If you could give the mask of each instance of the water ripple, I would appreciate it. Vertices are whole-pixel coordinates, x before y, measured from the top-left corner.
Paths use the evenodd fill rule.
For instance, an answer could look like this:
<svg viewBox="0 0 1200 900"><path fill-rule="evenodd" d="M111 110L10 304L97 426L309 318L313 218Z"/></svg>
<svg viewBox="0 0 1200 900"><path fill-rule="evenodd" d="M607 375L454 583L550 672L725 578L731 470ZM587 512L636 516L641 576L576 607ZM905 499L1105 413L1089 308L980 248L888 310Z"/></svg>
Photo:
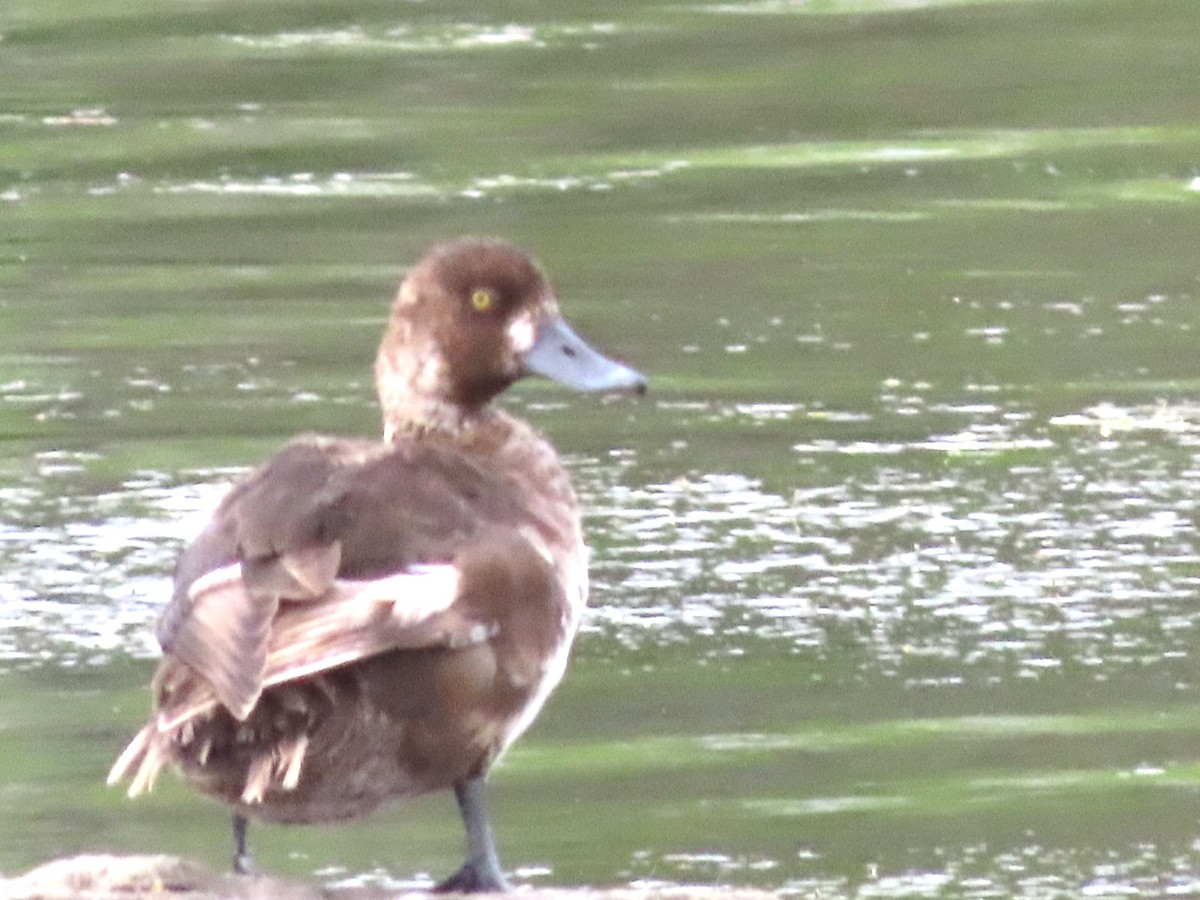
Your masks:
<svg viewBox="0 0 1200 900"><path fill-rule="evenodd" d="M816 672L836 660L839 677L894 679L912 687L1014 681L1067 674L1102 682L1124 667L1154 673L1181 687L1195 680L1184 664L1198 652L1194 597L1200 574L1195 515L1200 499L1191 453L1197 419L1188 408L1140 410L1101 406L1038 423L986 405L971 409L970 424L957 432L906 439L823 438L795 444L795 487L768 489L760 478L734 471L694 473L640 483L641 461L631 450L605 460L571 459L584 497L593 558L593 602L582 652L604 655L621 649L684 646L699 656L723 657L767 645L790 657L811 657ZM118 653L151 654L149 633L169 589L169 574L179 548L198 528L235 473L192 472L183 477L138 471L113 488L97 492L88 473L98 454L42 453L29 475L0 490L0 566L13 575L0 586L0 657L14 663L51 658L78 663ZM787 404L731 405L733 420L787 421L805 411ZM1179 452L1163 452L1163 439L1177 442Z"/></svg>
<svg viewBox="0 0 1200 900"><path fill-rule="evenodd" d="M543 49L556 46L578 46L592 50L625 27L612 22L593 22L581 24L554 24L550 23L489 25L473 23L422 25L400 25L388 28L369 28L357 25L340 28L280 32L273 34L227 34L221 38L232 47L254 52L281 52L302 51L435 53L503 48L526 48Z"/></svg>

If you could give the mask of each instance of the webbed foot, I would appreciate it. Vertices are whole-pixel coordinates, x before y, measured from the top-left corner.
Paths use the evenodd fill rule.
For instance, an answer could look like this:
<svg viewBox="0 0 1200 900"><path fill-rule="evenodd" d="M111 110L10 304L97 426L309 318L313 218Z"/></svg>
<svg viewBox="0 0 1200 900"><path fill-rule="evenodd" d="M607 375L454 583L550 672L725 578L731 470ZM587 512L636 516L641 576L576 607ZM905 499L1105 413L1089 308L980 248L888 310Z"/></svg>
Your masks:
<svg viewBox="0 0 1200 900"><path fill-rule="evenodd" d="M233 872L238 875L250 875L257 874L257 866L248 850L246 837L247 827L247 818L235 812L233 818L233 830L235 849L233 860Z"/></svg>
<svg viewBox="0 0 1200 900"><path fill-rule="evenodd" d="M467 862L457 871L439 884L432 890L436 893L463 893L504 892L510 890L510 886L500 871L486 866L477 866L471 862Z"/></svg>
<svg viewBox="0 0 1200 900"><path fill-rule="evenodd" d="M455 785L455 792L467 835L468 859L461 868L433 889L439 893L462 893L503 892L509 890L510 886L501 871L484 804L485 785L482 776L475 776Z"/></svg>

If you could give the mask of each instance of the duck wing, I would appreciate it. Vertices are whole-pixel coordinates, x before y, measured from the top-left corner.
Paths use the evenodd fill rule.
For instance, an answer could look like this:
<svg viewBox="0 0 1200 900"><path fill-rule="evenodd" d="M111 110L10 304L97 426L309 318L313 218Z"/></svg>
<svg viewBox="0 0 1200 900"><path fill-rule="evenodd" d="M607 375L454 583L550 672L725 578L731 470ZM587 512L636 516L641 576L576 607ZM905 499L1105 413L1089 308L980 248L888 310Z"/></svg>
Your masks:
<svg viewBox="0 0 1200 900"><path fill-rule="evenodd" d="M219 629L208 627L225 611L256 605L246 586L242 564L234 563L200 577L192 589L193 618L181 632L190 657L172 653L203 678L190 678L176 665L166 666L160 696L169 698L157 720L158 731L167 731L219 704L243 721L254 708L263 689L343 666L388 650L439 646L458 647L479 642L494 634L494 627L471 619L463 610L452 607L459 593L459 570L452 564L421 566L384 578L365 581L335 579L319 599L308 601L280 601L260 646L253 647L255 676L248 674L251 666L237 656L238 649L234 640L192 646L210 635L227 638ZM189 659L201 659L202 669Z"/></svg>
<svg viewBox="0 0 1200 900"><path fill-rule="evenodd" d="M156 630L164 651L204 678L209 690L192 694L182 708L164 711L158 727L167 728L218 702L239 719L246 719L265 688L394 649L466 645L487 639L493 624L479 619L469 606L454 606L460 589L453 559L482 529L495 525L520 526L520 506L507 482L487 474L460 455L422 446L391 446L304 437L293 442L227 494L206 528L182 554L176 570L174 595Z"/></svg>

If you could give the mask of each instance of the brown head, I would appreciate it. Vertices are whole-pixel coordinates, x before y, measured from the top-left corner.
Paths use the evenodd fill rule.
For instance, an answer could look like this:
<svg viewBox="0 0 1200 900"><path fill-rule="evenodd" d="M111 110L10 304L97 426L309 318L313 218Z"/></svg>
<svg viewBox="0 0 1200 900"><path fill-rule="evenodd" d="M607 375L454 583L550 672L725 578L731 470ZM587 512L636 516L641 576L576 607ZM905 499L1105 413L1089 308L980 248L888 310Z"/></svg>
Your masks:
<svg viewBox="0 0 1200 900"><path fill-rule="evenodd" d="M423 257L400 286L376 361L376 378L388 436L402 430L434 428L454 430L461 427L515 381L529 374L542 374L581 390L645 391L642 375L595 352L570 329L560 316L554 291L537 263L518 248L499 240L465 239L437 246Z"/></svg>

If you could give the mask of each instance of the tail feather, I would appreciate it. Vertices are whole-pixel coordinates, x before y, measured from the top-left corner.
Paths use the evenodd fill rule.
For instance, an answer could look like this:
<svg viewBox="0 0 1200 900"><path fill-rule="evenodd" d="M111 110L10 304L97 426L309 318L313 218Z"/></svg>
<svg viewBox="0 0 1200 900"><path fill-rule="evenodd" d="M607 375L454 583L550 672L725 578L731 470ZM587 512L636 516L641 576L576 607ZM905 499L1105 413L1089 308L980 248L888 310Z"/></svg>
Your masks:
<svg viewBox="0 0 1200 900"><path fill-rule="evenodd" d="M274 773L280 787L284 790L294 790L299 782L302 765L308 745L308 735L300 734L295 739L284 744L279 747Z"/></svg>
<svg viewBox="0 0 1200 900"><path fill-rule="evenodd" d="M166 760L161 748L161 737L156 727L151 723L141 729L117 759L107 777L107 784L112 785L132 776L128 794L131 798L151 789L158 774Z"/></svg>
<svg viewBox="0 0 1200 900"><path fill-rule="evenodd" d="M260 754L252 760L248 767L246 781L240 798L243 803L248 804L261 803L271 785L274 767L274 758L269 754Z"/></svg>

